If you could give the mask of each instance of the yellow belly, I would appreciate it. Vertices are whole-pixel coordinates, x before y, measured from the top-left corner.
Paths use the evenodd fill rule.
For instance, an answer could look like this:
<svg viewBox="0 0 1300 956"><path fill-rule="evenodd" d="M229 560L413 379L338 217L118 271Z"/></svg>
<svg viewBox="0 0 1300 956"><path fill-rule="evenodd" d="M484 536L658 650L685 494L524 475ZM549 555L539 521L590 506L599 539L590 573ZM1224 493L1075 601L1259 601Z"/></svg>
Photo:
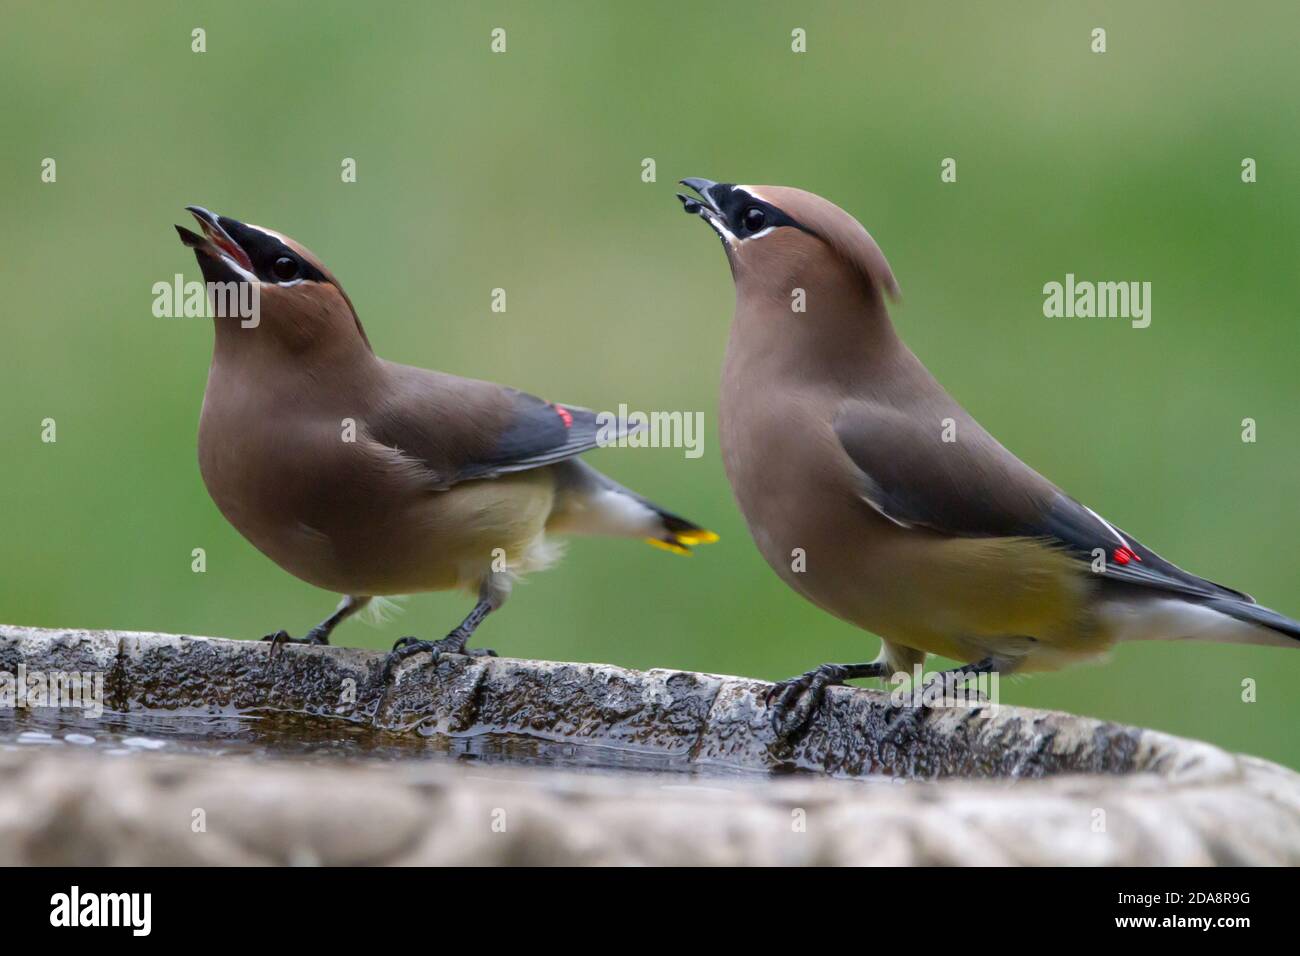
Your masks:
<svg viewBox="0 0 1300 956"><path fill-rule="evenodd" d="M888 561L870 560L858 572L862 585L847 603L841 596L845 589L841 581L824 601L810 594L819 605L896 645L968 663L991 656L1013 662L1016 670L1052 669L1105 653L1114 641L1091 613L1090 596L1095 585L1085 565L1038 540L1023 538L943 538L900 531L885 547Z"/></svg>

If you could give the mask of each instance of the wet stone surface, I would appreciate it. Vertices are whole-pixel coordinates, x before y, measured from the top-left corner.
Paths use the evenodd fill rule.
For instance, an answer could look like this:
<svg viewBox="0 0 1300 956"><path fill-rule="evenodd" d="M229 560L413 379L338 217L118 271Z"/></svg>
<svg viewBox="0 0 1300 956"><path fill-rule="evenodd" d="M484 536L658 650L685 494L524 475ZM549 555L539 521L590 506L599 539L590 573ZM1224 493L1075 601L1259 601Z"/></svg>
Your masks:
<svg viewBox="0 0 1300 956"><path fill-rule="evenodd" d="M1300 774L1195 741L1060 713L1009 707L931 708L904 720L881 691L835 687L806 731L787 741L775 736L764 700L769 684L741 678L661 670L638 672L607 665L416 655L386 682L380 653L344 648L286 647L272 659L266 644L157 634L40 629L0 625L0 675L83 672L103 679L102 715L68 707L0 705L0 864L438 863L801 864L1300 864ZM208 828L196 838L190 820L202 808Z"/></svg>
<svg viewBox="0 0 1300 956"><path fill-rule="evenodd" d="M267 644L174 636L12 628L0 632L0 671L15 671L19 663L48 670L102 672L106 707L120 716L177 712L260 718L266 728L296 718L285 747L314 730L326 737L351 724L392 738L392 746L420 749L437 740L490 737L639 753L662 763L745 772L806 771L845 777L884 775L905 779L934 779L952 776L1030 778L1067 773L1129 773L1150 768L1142 762L1159 756L1159 748L1143 754L1140 730L1064 715L1009 708L939 708L906 715L880 691L832 687L822 708L804 731L788 741L778 737L769 725L764 682L676 671L635 672L604 665L445 656L433 664L427 655L415 655L385 682L382 653L343 648L282 647L273 656Z"/></svg>

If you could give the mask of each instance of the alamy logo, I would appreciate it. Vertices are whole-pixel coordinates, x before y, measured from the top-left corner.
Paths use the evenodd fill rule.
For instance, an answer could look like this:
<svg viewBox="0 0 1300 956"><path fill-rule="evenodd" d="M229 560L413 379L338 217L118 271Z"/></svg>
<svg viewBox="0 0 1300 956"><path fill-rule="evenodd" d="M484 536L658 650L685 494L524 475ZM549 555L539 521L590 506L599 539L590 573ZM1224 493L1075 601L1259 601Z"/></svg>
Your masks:
<svg viewBox="0 0 1300 956"><path fill-rule="evenodd" d="M597 442L598 447L620 447L683 448L685 457L689 459L699 458L703 454L704 412L658 411L653 412L629 411L627 404L620 404L617 413L604 411L597 413L596 422L598 427Z"/></svg>
<svg viewBox="0 0 1300 956"><path fill-rule="evenodd" d="M971 672L963 679L957 679L954 673L938 672L926 677L921 664L915 664L911 674L900 671L890 677L890 701L894 707L936 708L947 707L976 709L979 717L988 718L998 714L1000 695L1000 676L998 672Z"/></svg>
<svg viewBox="0 0 1300 956"><path fill-rule="evenodd" d="M134 937L148 936L151 931L151 893L81 893L78 886L73 885L69 893L58 893L51 897L50 924L55 927L131 927Z"/></svg>
<svg viewBox="0 0 1300 956"><path fill-rule="evenodd" d="M1077 281L1072 273L1066 275L1064 283L1053 281L1043 285L1044 302L1043 315L1050 318L1091 318L1128 318L1133 328L1147 328L1151 322L1151 282L1105 282Z"/></svg>
<svg viewBox="0 0 1300 956"><path fill-rule="evenodd" d="M98 719L104 711L104 674L100 672L28 671L25 663L19 663L16 673L0 670L0 713L8 710L49 707L82 709L93 719Z"/></svg>
<svg viewBox="0 0 1300 956"><path fill-rule="evenodd" d="M260 322L260 289L256 283L245 281L212 282L202 283L195 281L185 282L182 273L175 273L172 283L161 281L154 283L151 290L154 297L151 314L159 318L201 318L205 317L226 318L238 317L242 328L256 328ZM211 312L207 309L210 302Z"/></svg>

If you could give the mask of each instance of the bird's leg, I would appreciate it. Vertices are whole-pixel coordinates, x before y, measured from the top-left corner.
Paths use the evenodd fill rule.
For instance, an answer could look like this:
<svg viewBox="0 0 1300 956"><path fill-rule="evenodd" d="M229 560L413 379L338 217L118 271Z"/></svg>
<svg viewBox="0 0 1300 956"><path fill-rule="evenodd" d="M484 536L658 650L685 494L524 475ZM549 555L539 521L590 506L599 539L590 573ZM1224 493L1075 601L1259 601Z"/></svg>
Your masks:
<svg viewBox="0 0 1300 956"><path fill-rule="evenodd" d="M294 638L282 629L260 639L271 643L270 652L273 656L278 648L289 643L315 645L329 645L329 636L337 625L362 609L373 599L369 596L345 595L336 609L332 614L315 626L302 638Z"/></svg>
<svg viewBox="0 0 1300 956"><path fill-rule="evenodd" d="M472 656L498 656L494 650L480 648L467 649L466 644L483 619L498 605L487 598L481 598L461 623L442 639L435 641L424 640L411 636L404 637L398 640L385 660L384 679L389 680L396 666L408 657L426 651L432 654L432 664L444 653Z"/></svg>
<svg viewBox="0 0 1300 956"><path fill-rule="evenodd" d="M854 678L885 678L891 670L885 661L876 661L867 663L847 664L824 664L799 676L773 684L767 693L766 700L773 729L778 736L785 737L803 728L812 717L821 703L827 687L840 684Z"/></svg>
<svg viewBox="0 0 1300 956"><path fill-rule="evenodd" d="M990 656L973 663L964 665L934 674L930 679L925 682L925 686L943 685L945 698L969 679L978 675L992 673L999 670L999 664L996 658Z"/></svg>
<svg viewBox="0 0 1300 956"><path fill-rule="evenodd" d="M901 712L890 723L886 739L894 740L905 728L915 728L922 716L929 707L927 691L933 687L942 686L942 698L946 700L951 695L955 696L955 690L969 679L978 675L999 672L1004 662L991 656L975 662L932 674L919 688L919 703L913 703L910 695L906 695L904 700L898 704ZM982 701L984 696L980 695L977 699Z"/></svg>

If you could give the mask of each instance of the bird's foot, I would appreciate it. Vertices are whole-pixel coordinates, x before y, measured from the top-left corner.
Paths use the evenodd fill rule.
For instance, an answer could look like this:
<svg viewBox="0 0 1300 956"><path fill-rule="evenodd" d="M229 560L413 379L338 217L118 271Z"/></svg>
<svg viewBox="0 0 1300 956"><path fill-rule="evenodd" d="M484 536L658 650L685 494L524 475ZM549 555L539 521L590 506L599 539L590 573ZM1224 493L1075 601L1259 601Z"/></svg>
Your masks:
<svg viewBox="0 0 1300 956"><path fill-rule="evenodd" d="M848 679L886 676L886 667L882 662L863 664L823 664L799 676L773 684L765 697L773 732L780 738L790 737L806 727L821 705L828 687L845 683Z"/></svg>
<svg viewBox="0 0 1300 956"><path fill-rule="evenodd" d="M316 646L329 645L328 632L322 632L318 628L314 628L301 638L292 637L288 632L282 629L262 637L261 642L270 642L269 656L274 657L279 649L288 644L299 644Z"/></svg>
<svg viewBox="0 0 1300 956"><path fill-rule="evenodd" d="M946 707L966 707L988 703L988 697L980 690L963 690L959 699L957 691L967 681L991 669L985 661L933 674L910 692L893 701L897 712L890 722L883 739L894 742L909 733L914 734L930 711Z"/></svg>
<svg viewBox="0 0 1300 956"><path fill-rule="evenodd" d="M385 660L383 675L385 683L390 681L396 669L401 662L414 655L427 652L431 655L431 663L436 663L442 654L459 654L473 657L498 656L494 650L483 648L465 648L468 636L454 631L445 638L435 641L424 640L411 636L400 638L395 644Z"/></svg>
<svg viewBox="0 0 1300 956"><path fill-rule="evenodd" d="M920 697L922 703L945 704L958 703L958 691L965 683L985 671L975 668L959 668L936 673L922 683ZM961 701L987 702L986 696L978 688L971 690L963 690Z"/></svg>

